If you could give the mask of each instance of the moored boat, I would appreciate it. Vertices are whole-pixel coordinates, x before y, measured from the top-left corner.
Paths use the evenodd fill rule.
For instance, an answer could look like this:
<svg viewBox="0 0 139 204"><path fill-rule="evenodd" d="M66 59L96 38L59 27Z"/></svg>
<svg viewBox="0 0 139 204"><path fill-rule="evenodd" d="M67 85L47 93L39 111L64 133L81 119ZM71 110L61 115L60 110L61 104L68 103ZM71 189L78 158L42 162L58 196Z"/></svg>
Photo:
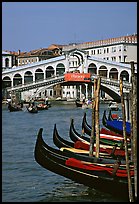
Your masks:
<svg viewBox="0 0 139 204"><path fill-rule="evenodd" d="M103 114L102 121L102 122L105 127L119 134L123 135L123 121L121 120L108 120L106 116L106 111L105 109ZM131 129L130 122L126 122L126 135L129 136L130 136L131 132Z"/></svg>
<svg viewBox="0 0 139 204"><path fill-rule="evenodd" d="M59 135L55 124L53 132L53 141L55 145L59 148L75 148L74 150L72 149L71 151L79 152L80 153L89 155L90 142L88 137L88 142L85 137L85 139L79 136L73 132L72 131L72 136L70 132L70 137L72 141L73 142L70 142L64 139ZM125 152L124 150L117 147L113 145L114 146L100 144L100 156L103 157L111 157L115 158L119 156L120 157L123 159L125 159L122 157L125 157ZM94 148L93 151L95 155L96 148L96 144L94 144ZM84 151L79 151L81 150L86 150ZM80 150L75 150L78 149Z"/></svg>
<svg viewBox="0 0 139 204"><path fill-rule="evenodd" d="M77 107L82 107L82 109L91 109L92 107L92 102L90 100L82 101L76 100L75 102Z"/></svg>
<svg viewBox="0 0 139 204"><path fill-rule="evenodd" d="M77 107L82 107L82 104L84 104L80 101L75 101Z"/></svg>
<svg viewBox="0 0 139 204"><path fill-rule="evenodd" d="M92 129L88 122L87 123L86 114L85 112L83 117L82 124L82 131L88 135L90 136L91 134L91 129ZM100 130L100 134L114 135L113 136L124 138L123 137L123 135L115 132L106 128L102 127ZM109 113L109 116L110 120L115 120L117 119L113 118L113 115Z"/></svg>
<svg viewBox="0 0 139 204"><path fill-rule="evenodd" d="M27 107L28 112L31 113L38 113L38 111L36 107Z"/></svg>
<svg viewBox="0 0 139 204"><path fill-rule="evenodd" d="M41 103L37 105L36 104L37 110L48 110L48 105L44 104L45 103Z"/></svg>
<svg viewBox="0 0 139 204"><path fill-rule="evenodd" d="M18 111L22 111L22 110L21 106L17 105L13 105L10 103L9 102L8 107L9 111L12 112Z"/></svg>
<svg viewBox="0 0 139 204"><path fill-rule="evenodd" d="M106 134L106 137L105 134L103 139L103 134L99 134L101 135L100 140L100 152L103 151L101 152L106 152L110 154L112 153L112 148L115 149L114 153L113 153L114 155L125 156L125 151L124 149L120 149L122 142L120 141L108 139L105 139L105 137L108 138ZM84 136L79 134L75 129L73 122L73 119L71 122L70 128L69 135L72 141L76 142L79 141L83 142L87 145L86 146L78 142L76 146L88 149L89 151L90 143L90 138ZM94 149L95 147L95 139L94 141ZM128 144L128 147L130 147L130 144ZM129 152L130 154L130 150L129 148Z"/></svg>
<svg viewBox="0 0 139 204"><path fill-rule="evenodd" d="M81 160L65 155L59 150L57 150L49 146L43 141L42 134L42 128L41 128L38 133L38 137L37 138L34 152L34 156L37 163L44 168L50 171L70 179L74 181L85 185L89 187L93 188L112 194L112 195L122 197L128 200L128 182L126 169L125 164L121 164L117 162L115 163L111 162L111 160L107 160L107 162L100 160L101 162L94 160L94 162L89 163L86 161ZM131 175L132 185L134 185L134 175L133 166L129 166L131 167L131 172L130 170Z"/></svg>
<svg viewBox="0 0 139 204"><path fill-rule="evenodd" d="M113 101L109 103L108 108L108 109L112 110L117 111L119 110L119 106L117 102L113 102Z"/></svg>

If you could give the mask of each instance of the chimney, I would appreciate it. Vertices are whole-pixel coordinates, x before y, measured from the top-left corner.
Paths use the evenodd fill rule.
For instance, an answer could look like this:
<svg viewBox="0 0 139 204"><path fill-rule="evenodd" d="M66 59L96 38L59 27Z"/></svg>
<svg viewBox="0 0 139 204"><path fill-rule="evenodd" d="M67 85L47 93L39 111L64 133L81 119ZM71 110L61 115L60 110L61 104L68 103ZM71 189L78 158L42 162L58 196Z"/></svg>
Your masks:
<svg viewBox="0 0 139 204"><path fill-rule="evenodd" d="M18 55L20 55L20 50L18 50Z"/></svg>

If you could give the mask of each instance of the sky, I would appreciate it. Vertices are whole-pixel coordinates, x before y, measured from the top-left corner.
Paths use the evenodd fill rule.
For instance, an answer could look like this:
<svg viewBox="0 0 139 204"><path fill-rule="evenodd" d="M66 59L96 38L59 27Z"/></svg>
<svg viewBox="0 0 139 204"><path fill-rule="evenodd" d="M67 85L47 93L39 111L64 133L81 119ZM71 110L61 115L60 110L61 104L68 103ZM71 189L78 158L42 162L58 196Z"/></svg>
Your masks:
<svg viewBox="0 0 139 204"><path fill-rule="evenodd" d="M105 39L129 35L137 33L137 2L2 2L2 50L15 51L21 50L21 51L30 51L36 49L49 47L52 44L56 44L63 45L71 43L79 43L88 42Z"/></svg>

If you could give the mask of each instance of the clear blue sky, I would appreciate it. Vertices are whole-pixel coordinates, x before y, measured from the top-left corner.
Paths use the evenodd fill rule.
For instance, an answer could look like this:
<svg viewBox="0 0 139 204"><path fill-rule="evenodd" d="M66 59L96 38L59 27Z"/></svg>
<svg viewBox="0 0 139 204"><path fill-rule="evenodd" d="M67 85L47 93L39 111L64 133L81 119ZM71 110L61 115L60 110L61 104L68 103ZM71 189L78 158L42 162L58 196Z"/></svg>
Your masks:
<svg viewBox="0 0 139 204"><path fill-rule="evenodd" d="M124 35L137 33L137 2L2 2L2 50L17 51L20 49L22 51L29 51L34 49L45 48L52 44L66 44L74 42L79 43L83 42L87 42L115 37L124 36Z"/></svg>

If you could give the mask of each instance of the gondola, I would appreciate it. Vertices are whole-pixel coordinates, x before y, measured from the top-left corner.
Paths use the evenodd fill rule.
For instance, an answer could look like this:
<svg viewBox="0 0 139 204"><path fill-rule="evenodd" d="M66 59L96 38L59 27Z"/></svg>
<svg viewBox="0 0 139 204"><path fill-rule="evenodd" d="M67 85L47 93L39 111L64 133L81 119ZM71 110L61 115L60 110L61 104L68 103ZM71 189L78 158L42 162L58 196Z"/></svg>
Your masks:
<svg viewBox="0 0 139 204"><path fill-rule="evenodd" d="M100 142L101 144L112 145L112 146L116 145L120 147L124 142L124 141L123 137L119 137L111 135L107 135L107 134L100 133ZM81 135L75 130L73 120L72 118L71 122L69 134L72 140L75 141L77 137L80 138L81 138L89 142L90 140L90 138L83 135Z"/></svg>
<svg viewBox="0 0 139 204"><path fill-rule="evenodd" d="M28 112L31 113L38 113L38 109L35 107L27 107Z"/></svg>
<svg viewBox="0 0 139 204"><path fill-rule="evenodd" d="M53 141L56 146L62 150L65 149L72 151L78 152L82 154L89 155L90 141L87 141L80 137L73 135L71 136L73 137L72 140L74 142L70 142L62 138L59 134L56 127L56 124L55 124L53 132ZM100 144L100 156L103 157L103 156L107 157L111 157L115 158L119 157L120 158L125 159L125 151L120 149L115 145L116 146L111 146L105 145ZM96 145L94 143L94 156L95 154L95 149ZM86 150L87 151L82 151L82 150ZM69 148L73 148L72 149L68 149ZM73 134L75 134L74 132Z"/></svg>
<svg viewBox="0 0 139 204"><path fill-rule="evenodd" d="M86 118L86 114L85 112L83 117L82 124L82 131L88 135L90 136L91 134L91 127L87 122ZM106 128L102 127L100 131L100 134L104 134L111 135L119 137L123 137L123 135L121 134L119 134ZM111 114L109 114L109 118L112 118L109 120L115 120L113 119Z"/></svg>
<svg viewBox="0 0 139 204"><path fill-rule="evenodd" d="M102 163L96 162L92 163L73 158L73 157L64 156L60 150L55 151L52 147L48 146L43 140L42 135L42 128L41 128L38 133L38 137L37 138L34 152L34 156L37 163L44 168L59 175L63 176L72 180L79 183L92 188L95 188L102 191L102 192L106 192L112 194L112 195L122 197L128 200L128 185L126 169L125 165L121 165L121 168L120 166L116 164L110 163L110 159L108 163ZM132 185L134 185L134 177L133 166L130 172L131 172ZM115 167L116 165L118 168L117 170Z"/></svg>
<svg viewBox="0 0 139 204"><path fill-rule="evenodd" d="M18 106L15 106L10 103L9 102L8 107L9 111L12 112L18 111L22 111L22 108Z"/></svg>
<svg viewBox="0 0 139 204"><path fill-rule="evenodd" d="M109 120L118 120L118 115L116 114L112 114L112 110L109 110L108 119Z"/></svg>
<svg viewBox="0 0 139 204"><path fill-rule="evenodd" d="M92 103L88 104L84 102L84 103L81 101L76 101L76 107L82 107L82 109L91 109L92 108L92 104L90 104Z"/></svg>
<svg viewBox="0 0 139 204"><path fill-rule="evenodd" d="M37 105L36 104L37 110L48 110L48 105L44 104L45 103L41 103Z"/></svg>
<svg viewBox="0 0 139 204"><path fill-rule="evenodd" d="M119 110L119 106L117 102L110 102L109 106L108 104L108 109L112 110L117 111Z"/></svg>
<svg viewBox="0 0 139 204"><path fill-rule="evenodd" d="M115 142L112 143L111 141L107 142L104 141L108 140L103 138L101 139L100 140L100 152L106 152L110 154L111 154L112 150L113 147L113 150L115 146L115 148L114 155L125 156L125 151L124 149L120 149L121 143ZM82 136L75 130L73 120L71 120L70 130L69 133L71 140L75 142L80 141L87 143L83 146L83 144L78 142L75 146L77 149L77 146L88 149L89 151L90 142L90 138L83 136ZM130 147L130 143L128 146ZM106 149L104 148L102 147L106 147ZM130 154L130 150L129 148L129 152ZM104 144L105 146L102 145ZM87 146L88 144L88 148ZM95 146L95 143L94 144Z"/></svg>
<svg viewBox="0 0 139 204"><path fill-rule="evenodd" d="M106 111L105 109L103 114L102 121L102 122L105 127L113 131L118 133L119 134L123 135L123 121L121 120L108 120L106 116ZM131 131L130 122L126 122L126 135L129 136L130 136Z"/></svg>
<svg viewBox="0 0 139 204"><path fill-rule="evenodd" d="M83 102L79 101L75 101L77 107L82 107Z"/></svg>
<svg viewBox="0 0 139 204"><path fill-rule="evenodd" d="M94 163L94 159L96 162L96 158L95 158L91 156L89 156L89 152L87 149L87 151L83 148L80 149L75 147L76 145L75 143L71 142L68 141L63 139L58 133L56 126L56 124L54 125L53 136L53 141L56 146L57 147L64 153L60 153L62 154L67 155L71 157L73 157L77 159L83 160L91 162L92 160ZM108 152L104 151L104 153L100 153L101 157L101 158L98 159L100 163L102 160L102 158L109 159L111 158L112 159L111 162L115 162L115 157L117 160L117 157L114 156L109 154ZM42 130L40 128L40 133L38 134L42 134ZM122 161L121 160L122 164L126 164L124 163L126 162ZM105 160L105 162L106 162L110 160ZM58 151L57 149L54 151ZM120 158L120 157L118 158L119 160ZM95 151L94 154L95 156ZM45 146L45 143L44 144Z"/></svg>

